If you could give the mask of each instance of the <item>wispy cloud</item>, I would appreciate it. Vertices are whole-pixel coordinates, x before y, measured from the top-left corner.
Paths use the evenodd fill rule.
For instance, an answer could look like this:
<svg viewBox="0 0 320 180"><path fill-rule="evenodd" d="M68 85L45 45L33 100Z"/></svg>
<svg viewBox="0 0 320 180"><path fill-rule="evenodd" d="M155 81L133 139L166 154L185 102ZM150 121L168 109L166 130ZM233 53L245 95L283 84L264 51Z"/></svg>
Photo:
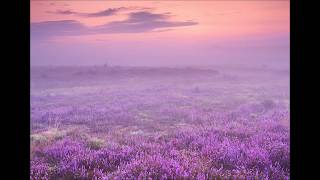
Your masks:
<svg viewBox="0 0 320 180"><path fill-rule="evenodd" d="M117 14L120 11L122 11L130 9L131 8L124 7L120 7L118 8L109 8L105 10L93 13L82 14L83 16L92 17L96 17L109 16Z"/></svg>
<svg viewBox="0 0 320 180"><path fill-rule="evenodd" d="M117 21L109 23L104 25L98 26L95 28L97 32L119 33L136 33L153 31L160 28L176 27L185 26L190 26L195 25L198 23L191 21L172 21L168 19L170 18L169 13L159 14L157 14L151 13L147 11L140 11L142 12L137 12L129 13L129 16L127 20L121 21Z"/></svg>
<svg viewBox="0 0 320 180"><path fill-rule="evenodd" d="M61 4L53 2L49 3L50 6L71 6L69 4L65 3Z"/></svg>
<svg viewBox="0 0 320 180"><path fill-rule="evenodd" d="M40 22L31 24L31 37L36 39L39 38L49 38L53 36L65 36L84 35L97 34L120 33L132 33L155 32L162 32L158 30L165 28L169 28L171 29L175 27L192 26L199 23L192 21L174 21L170 20L171 14L169 13L158 14L147 11L141 11L139 12L133 12L128 14L128 18L123 21L115 21L105 24L98 26L92 27L88 27L75 20L51 21Z"/></svg>
<svg viewBox="0 0 320 180"><path fill-rule="evenodd" d="M65 36L80 35L89 33L88 30L90 29L79 22L74 20L63 20L61 21L47 21L41 22L31 23L31 38L35 40L38 39L45 39L56 36Z"/></svg>
<svg viewBox="0 0 320 180"><path fill-rule="evenodd" d="M117 8L109 8L101 11L90 13L86 13L78 12L70 10L61 10L51 11L47 11L47 13L59 14L64 15L76 15L86 17L99 17L110 16L115 15L122 11L140 10L149 10L152 8L136 7L119 7Z"/></svg>
<svg viewBox="0 0 320 180"><path fill-rule="evenodd" d="M67 15L78 14L80 13L70 10L59 10L55 11L54 12L52 11L47 11L47 13L58 14Z"/></svg>

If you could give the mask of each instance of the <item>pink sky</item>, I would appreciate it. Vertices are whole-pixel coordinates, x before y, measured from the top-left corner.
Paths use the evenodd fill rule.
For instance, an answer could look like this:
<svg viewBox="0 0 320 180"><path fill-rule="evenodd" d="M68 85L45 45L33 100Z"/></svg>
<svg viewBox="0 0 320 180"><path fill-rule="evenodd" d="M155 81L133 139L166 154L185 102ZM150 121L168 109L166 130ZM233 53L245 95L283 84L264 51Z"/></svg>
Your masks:
<svg viewBox="0 0 320 180"><path fill-rule="evenodd" d="M289 66L289 1L153 1L35 1L31 1L31 65L87 65L102 64L108 61L115 65L144 65L148 66L177 65L209 65L229 63L244 64L256 63L261 64L284 65Z"/></svg>

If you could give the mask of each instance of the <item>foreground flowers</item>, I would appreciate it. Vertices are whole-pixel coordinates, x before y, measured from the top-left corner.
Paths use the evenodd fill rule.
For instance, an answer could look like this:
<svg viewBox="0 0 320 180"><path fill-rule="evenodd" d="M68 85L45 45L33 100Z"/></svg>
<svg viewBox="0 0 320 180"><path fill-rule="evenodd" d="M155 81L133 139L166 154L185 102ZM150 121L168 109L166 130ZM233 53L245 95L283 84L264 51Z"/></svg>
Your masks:
<svg viewBox="0 0 320 180"><path fill-rule="evenodd" d="M129 136L123 137L121 143L110 143L106 142L105 145L99 148L95 148L84 138L71 136L67 136L33 152L34 154L31 164L31 179L146 179L150 178L155 179L247 179L289 179L290 171L289 132L289 128L281 124L281 121L289 116L288 112L278 111L273 111L265 115L254 121L243 122L239 119L226 121L230 118L230 114L222 115L215 125L200 126L198 127L181 129L177 132L166 135L156 136ZM243 119L251 115L245 116L246 113L242 112Z"/></svg>

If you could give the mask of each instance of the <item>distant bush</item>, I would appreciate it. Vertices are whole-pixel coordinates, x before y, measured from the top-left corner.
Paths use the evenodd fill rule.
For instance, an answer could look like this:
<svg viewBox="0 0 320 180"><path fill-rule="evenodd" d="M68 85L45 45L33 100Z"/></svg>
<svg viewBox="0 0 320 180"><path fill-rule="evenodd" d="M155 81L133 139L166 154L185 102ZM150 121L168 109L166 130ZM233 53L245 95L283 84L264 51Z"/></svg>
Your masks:
<svg viewBox="0 0 320 180"><path fill-rule="evenodd" d="M91 138L87 140L88 147L91 149L96 149L94 150L101 149L105 144L104 140L94 137L95 138Z"/></svg>
<svg viewBox="0 0 320 180"><path fill-rule="evenodd" d="M41 73L41 78L48 78L48 75L44 73L42 75Z"/></svg>
<svg viewBox="0 0 320 180"><path fill-rule="evenodd" d="M66 134L65 132L56 128L52 128L44 132L44 135L45 133L47 137L54 140L58 140L63 138Z"/></svg>
<svg viewBox="0 0 320 180"><path fill-rule="evenodd" d="M32 134L30 137L31 143L38 144L42 144L47 142L48 140L49 139L45 136L40 134Z"/></svg>
<svg viewBox="0 0 320 180"><path fill-rule="evenodd" d="M193 90L194 93L200 93L200 91L199 87L195 87Z"/></svg>
<svg viewBox="0 0 320 180"><path fill-rule="evenodd" d="M276 104L275 103L273 100L269 99L268 100L264 100L262 103L263 107L267 110L274 108Z"/></svg>

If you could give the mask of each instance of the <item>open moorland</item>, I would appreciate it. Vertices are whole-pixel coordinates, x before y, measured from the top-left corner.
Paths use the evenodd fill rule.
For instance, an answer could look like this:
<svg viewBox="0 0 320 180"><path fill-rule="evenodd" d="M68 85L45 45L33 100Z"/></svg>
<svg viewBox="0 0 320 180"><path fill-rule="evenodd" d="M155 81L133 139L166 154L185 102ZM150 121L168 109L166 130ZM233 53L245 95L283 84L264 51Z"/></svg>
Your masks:
<svg viewBox="0 0 320 180"><path fill-rule="evenodd" d="M266 67L253 68L247 67L174 67L114 67L102 66L80 67L31 67L31 140L31 179L59 179L63 180L76 179L222 179L289 179L290 172L289 95L289 71L285 69L277 69Z"/></svg>

